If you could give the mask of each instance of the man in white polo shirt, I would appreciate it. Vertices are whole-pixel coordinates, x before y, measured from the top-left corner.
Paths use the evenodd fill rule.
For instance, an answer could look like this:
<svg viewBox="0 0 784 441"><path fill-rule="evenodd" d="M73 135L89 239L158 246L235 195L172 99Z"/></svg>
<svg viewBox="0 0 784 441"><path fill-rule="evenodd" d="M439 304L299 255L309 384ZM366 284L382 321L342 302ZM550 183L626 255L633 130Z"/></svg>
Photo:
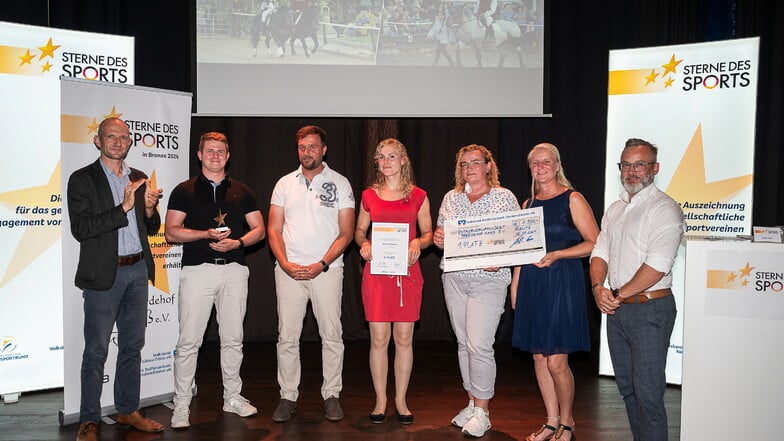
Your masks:
<svg viewBox="0 0 784 441"><path fill-rule="evenodd" d="M326 418L331 421L339 421L344 417L338 399L342 388L343 345L341 317L343 266L343 251L353 238L355 200L348 180L328 167L323 158L327 151L326 132L317 126L306 126L297 131L297 148L300 167L279 180L272 193L268 225L268 238L270 247L277 261L275 272L279 336L277 345L278 377L281 399L272 417L275 422L287 422L295 412L301 373L299 344L307 303L311 302L322 342L323 382L321 390Z"/></svg>

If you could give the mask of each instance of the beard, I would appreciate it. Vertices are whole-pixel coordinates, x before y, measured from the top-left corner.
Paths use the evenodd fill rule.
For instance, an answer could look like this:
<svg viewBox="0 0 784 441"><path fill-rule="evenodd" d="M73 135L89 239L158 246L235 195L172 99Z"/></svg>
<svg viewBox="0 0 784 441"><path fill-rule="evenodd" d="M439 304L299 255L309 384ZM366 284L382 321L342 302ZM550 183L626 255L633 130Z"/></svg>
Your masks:
<svg viewBox="0 0 784 441"><path fill-rule="evenodd" d="M307 170L314 170L318 169L321 164L321 161L317 161L316 158L312 157L303 157L300 162L303 168Z"/></svg>
<svg viewBox="0 0 784 441"><path fill-rule="evenodd" d="M636 194L648 186L652 184L654 179L652 174L645 173L647 174L636 175L638 174L630 174L625 177L627 178L621 177L621 182L624 189L631 195ZM626 181L630 178L634 178L638 179L634 182L630 182Z"/></svg>

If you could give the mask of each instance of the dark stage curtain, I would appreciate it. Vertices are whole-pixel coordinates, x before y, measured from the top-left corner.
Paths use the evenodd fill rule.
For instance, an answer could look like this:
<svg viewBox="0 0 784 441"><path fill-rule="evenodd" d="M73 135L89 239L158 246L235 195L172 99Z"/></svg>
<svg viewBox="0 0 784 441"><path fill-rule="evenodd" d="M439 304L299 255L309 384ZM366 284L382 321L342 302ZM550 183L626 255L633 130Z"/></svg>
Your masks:
<svg viewBox="0 0 784 441"><path fill-rule="evenodd" d="M755 225L784 225L784 204L780 203L784 189L784 163L782 131L784 60L784 4L774 0L662 0L586 2L577 0L546 1L548 58L546 62L548 118L466 119L402 119L326 118L322 119L194 117L192 123L191 172L196 174L195 141L202 132L217 130L228 134L231 147L230 173L251 186L256 192L266 218L270 194L277 179L297 166L294 134L301 125L318 124L330 133L328 164L348 177L358 198L365 185L367 152L383 137L397 136L408 148L420 186L429 193L434 223L443 194L453 186L454 155L460 146L473 143L484 144L494 152L500 165L502 184L512 190L522 202L528 195L530 181L524 158L531 146L542 141L552 142L560 148L568 177L589 202L599 220L603 205L607 99L606 93L608 50L761 36L760 65L755 151L756 160L753 220ZM118 0L107 2L96 0L1 0L0 20L71 29L136 36L136 84L192 92L195 82L192 61L195 51L193 21L195 1ZM249 341L276 339L275 293L271 255L265 243L250 250L251 281L246 336ZM422 315L415 336L419 339L452 339L441 288L438 251L430 249L421 257L426 281ZM343 307L344 332L347 339L368 337L360 297L360 260L354 245L347 250ZM508 308L498 332L502 340L509 337L511 317ZM319 338L311 315L305 325L305 339ZM591 307L594 340L598 340L598 313ZM208 337L217 338L213 321ZM461 100L457 92L444 100Z"/></svg>

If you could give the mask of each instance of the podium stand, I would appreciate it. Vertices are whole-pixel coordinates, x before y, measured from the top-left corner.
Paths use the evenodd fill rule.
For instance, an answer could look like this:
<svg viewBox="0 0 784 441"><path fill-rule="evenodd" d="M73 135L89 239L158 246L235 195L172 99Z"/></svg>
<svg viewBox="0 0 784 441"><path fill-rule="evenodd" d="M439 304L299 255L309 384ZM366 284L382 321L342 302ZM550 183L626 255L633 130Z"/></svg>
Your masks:
<svg viewBox="0 0 784 441"><path fill-rule="evenodd" d="M690 441L697 440L762 439L779 436L780 401L784 395L782 372L784 359L784 245L778 244L729 241L711 241L689 240L686 246L686 265L683 342L681 440Z"/></svg>

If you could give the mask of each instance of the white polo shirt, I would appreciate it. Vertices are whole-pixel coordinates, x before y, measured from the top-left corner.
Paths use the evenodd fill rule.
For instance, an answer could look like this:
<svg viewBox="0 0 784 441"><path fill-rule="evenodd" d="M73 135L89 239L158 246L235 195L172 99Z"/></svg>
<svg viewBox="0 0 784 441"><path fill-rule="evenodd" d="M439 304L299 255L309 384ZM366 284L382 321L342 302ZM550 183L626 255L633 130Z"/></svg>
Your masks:
<svg viewBox="0 0 784 441"><path fill-rule="evenodd" d="M284 211L283 240L288 260L292 262L305 265L321 260L339 233L339 210L347 208L355 209L355 201L350 183L345 177L329 168L325 161L324 168L309 184L302 173L302 167L284 176L276 184L271 195L271 204L282 207ZM339 267L343 265L343 258L342 254L330 265Z"/></svg>

